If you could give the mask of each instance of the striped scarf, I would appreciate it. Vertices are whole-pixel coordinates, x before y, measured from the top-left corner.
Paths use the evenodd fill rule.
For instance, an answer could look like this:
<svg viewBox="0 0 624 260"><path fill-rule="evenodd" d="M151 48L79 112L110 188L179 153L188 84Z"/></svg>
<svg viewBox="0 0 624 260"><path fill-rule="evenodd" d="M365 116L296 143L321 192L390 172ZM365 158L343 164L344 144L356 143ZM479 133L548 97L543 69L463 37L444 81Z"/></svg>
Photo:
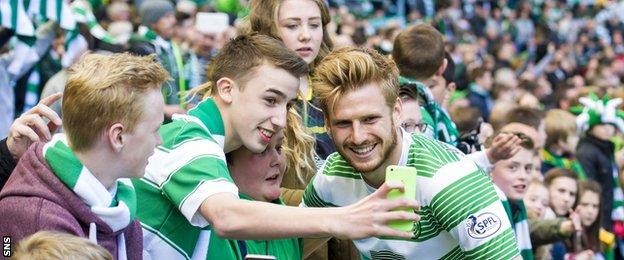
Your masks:
<svg viewBox="0 0 624 260"><path fill-rule="evenodd" d="M577 160L565 158L561 156L558 156L551 152L546 149L542 149L540 152L544 162L554 166L554 167L567 169L573 171L578 174L579 180L586 180L587 178L584 170L581 164Z"/></svg>
<svg viewBox="0 0 624 260"><path fill-rule="evenodd" d="M36 22L50 20L57 21L62 29L66 31L65 44L66 50L71 51L75 41L80 40L78 24L85 24L89 30L89 33L96 38L108 44L118 44L121 42L110 34L100 26L93 12L92 5L99 1L92 0L88 1L82 0L73 1L71 4L66 0L0 0L0 26L8 28L15 31L19 41L23 45L32 46L29 42L34 43L35 34L37 26ZM33 55L27 48L20 48L16 47L16 62ZM19 62L12 67L18 67L23 62ZM67 60L71 60L75 57L70 56ZM64 66L68 66L67 61L64 61Z"/></svg>
<svg viewBox="0 0 624 260"><path fill-rule="evenodd" d="M447 143L453 146L458 146L459 133L455 124L451 119L449 114L442 106L442 104L438 104L435 100L433 94L429 88L421 82L411 78L399 76L399 85L409 84L413 84L416 86L418 94L424 102L424 104L420 106L430 115L434 139ZM430 123L426 120L422 120L426 123Z"/></svg>
<svg viewBox="0 0 624 260"><path fill-rule="evenodd" d="M86 1L82 1L74 1L71 5L71 9L74 16L76 22L85 24L88 28L91 35L100 40L106 43L111 44L119 44L119 40L110 34L103 28L99 24L94 14L90 4Z"/></svg>
<svg viewBox="0 0 624 260"><path fill-rule="evenodd" d="M51 141L44 146L43 151L44 157L46 161L60 181L75 193L83 202L89 206L92 212L107 224L115 232L122 230L132 223L136 210L136 196L133 185L129 179L118 179L112 190L116 190L112 195L79 160L68 146L65 134L56 134ZM118 245L119 259L126 259L125 246L125 239L122 232L118 237ZM97 243L94 231L90 231L90 240ZM91 229L94 229L95 224L91 222Z"/></svg>
<svg viewBox="0 0 624 260"><path fill-rule="evenodd" d="M624 193L620 184L618 174L618 169L616 164L612 161L612 173L614 186L613 191L613 203L611 216L612 220L619 221L624 221Z"/></svg>
<svg viewBox="0 0 624 260"><path fill-rule="evenodd" d="M509 201L502 191L497 187L496 188L497 193L502 202L514 231L519 249L522 257L525 260L532 260L534 259L530 237L530 232L528 222L528 216L524 204L522 200L518 201Z"/></svg>

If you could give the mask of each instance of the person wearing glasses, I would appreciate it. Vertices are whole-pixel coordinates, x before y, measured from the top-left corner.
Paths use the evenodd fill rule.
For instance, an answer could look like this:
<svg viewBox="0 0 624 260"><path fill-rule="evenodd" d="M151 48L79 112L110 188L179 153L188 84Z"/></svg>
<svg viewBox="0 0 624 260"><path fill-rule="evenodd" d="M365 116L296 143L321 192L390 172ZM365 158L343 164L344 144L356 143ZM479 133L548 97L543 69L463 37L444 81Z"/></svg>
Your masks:
<svg viewBox="0 0 624 260"><path fill-rule="evenodd" d="M401 100L403 108L403 112L400 119L400 125L407 133L420 133L427 137L429 132L433 130L427 122L432 120L427 113L421 113L421 97L418 93L418 88L414 85L409 83L399 84L399 96ZM482 169L487 172L500 160L505 160L515 155L520 150L520 139L515 135L507 133L501 133L493 138L492 145L487 149L482 151L470 149L459 149L463 152ZM477 143L470 143L470 147L482 147L478 141ZM473 129L480 129L482 124L478 122L478 126L473 126Z"/></svg>

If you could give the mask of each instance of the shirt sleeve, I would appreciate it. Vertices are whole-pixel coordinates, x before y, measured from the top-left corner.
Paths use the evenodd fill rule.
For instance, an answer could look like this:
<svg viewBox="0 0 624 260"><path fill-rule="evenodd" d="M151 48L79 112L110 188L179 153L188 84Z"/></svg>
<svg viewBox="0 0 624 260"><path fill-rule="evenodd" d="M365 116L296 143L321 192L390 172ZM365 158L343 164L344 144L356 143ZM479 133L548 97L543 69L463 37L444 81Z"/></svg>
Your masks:
<svg viewBox="0 0 624 260"><path fill-rule="evenodd" d="M486 172L489 176L492 165L487 157L486 151L484 150L465 155L469 158L474 162L485 172Z"/></svg>
<svg viewBox="0 0 624 260"><path fill-rule="evenodd" d="M425 188L429 194L433 194L430 201L430 207L440 227L450 233L458 242L467 259L510 259L520 254L511 225L504 208L496 193L494 186L484 172L468 159L464 158L463 160L445 165L435 175L429 188Z"/></svg>
<svg viewBox="0 0 624 260"><path fill-rule="evenodd" d="M160 147L156 149L148 164L145 177L160 187L162 193L170 202L174 204L191 224L202 228L207 226L208 222L198 211L203 201L214 194L223 193L230 193L238 198L238 190L231 177L226 165L225 156L217 143L206 139L197 139L183 142L176 145L169 149Z"/></svg>

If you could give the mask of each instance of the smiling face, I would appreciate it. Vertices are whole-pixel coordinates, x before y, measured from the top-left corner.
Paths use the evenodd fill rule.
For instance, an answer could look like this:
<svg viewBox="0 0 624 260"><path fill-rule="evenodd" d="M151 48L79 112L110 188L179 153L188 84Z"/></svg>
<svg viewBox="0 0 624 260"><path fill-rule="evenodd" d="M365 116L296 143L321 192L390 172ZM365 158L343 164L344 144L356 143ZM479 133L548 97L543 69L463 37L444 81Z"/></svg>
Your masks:
<svg viewBox="0 0 624 260"><path fill-rule="evenodd" d="M549 187L549 191L551 199L550 202L551 207L557 216L566 216L569 210L571 209L575 202L577 191L577 183L575 179L564 176L554 179Z"/></svg>
<svg viewBox="0 0 624 260"><path fill-rule="evenodd" d="M299 84L299 79L286 71L266 63L254 69L254 70L242 87L234 86L231 91L231 102L228 113L233 135L232 140L236 140L252 152L257 153L261 153L271 141L274 134L284 128L286 124L287 109L294 101Z"/></svg>
<svg viewBox="0 0 624 260"><path fill-rule="evenodd" d="M509 200L517 201L518 200L522 200L527 189L531 173L533 169L533 152L523 148L511 158L506 160L500 161L495 164L491 174L493 182L502 190Z"/></svg>
<svg viewBox="0 0 624 260"><path fill-rule="evenodd" d="M273 137L270 143L265 150L260 153L254 153L242 147L234 151L229 154L231 163L228 165L232 178L242 193L248 195L254 199L260 201L269 202L279 198L280 194L280 186L286 166L285 156L282 151L282 142L284 138L283 131L278 131Z"/></svg>
<svg viewBox="0 0 624 260"><path fill-rule="evenodd" d="M399 120L401 113L401 103L397 100L394 107L389 107L384 98L381 88L374 83L370 83L343 95L335 104L333 108L329 108L328 129L338 152L358 171L364 173L371 172L379 168L391 157L396 157L397 153L400 157L400 148L397 144L397 130L395 122Z"/></svg>
<svg viewBox="0 0 624 260"><path fill-rule="evenodd" d="M286 0L281 3L278 11L277 26L279 35L286 47L297 52L297 54L309 64L311 64L317 56L319 52L323 38L323 31L320 7L314 1L308 0Z"/></svg>

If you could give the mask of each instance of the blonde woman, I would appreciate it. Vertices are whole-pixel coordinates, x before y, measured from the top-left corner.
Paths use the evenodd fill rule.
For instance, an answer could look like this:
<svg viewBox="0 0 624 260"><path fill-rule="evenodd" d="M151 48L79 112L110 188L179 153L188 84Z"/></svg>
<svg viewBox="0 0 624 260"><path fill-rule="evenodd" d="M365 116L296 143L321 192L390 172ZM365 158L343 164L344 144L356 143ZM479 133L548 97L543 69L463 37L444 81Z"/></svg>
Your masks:
<svg viewBox="0 0 624 260"><path fill-rule="evenodd" d="M289 113L290 122L286 131L285 149L288 163L287 172L282 186L293 189L303 189L316 170L312 146L316 147L315 151L319 158L324 160L327 156L335 151L333 144L325 130L322 111L318 107L312 91L310 76L313 72L314 68L330 51L333 45L327 32L327 26L330 21L329 11L322 0L254 0L250 2L249 29L264 34L269 35L282 40L286 47L294 51L307 62L310 68L310 75L301 79L298 99L297 110ZM301 193L296 193L291 196L290 204L299 204ZM305 133L305 129L310 133L314 134L314 138ZM299 115L300 119L294 121Z"/></svg>

